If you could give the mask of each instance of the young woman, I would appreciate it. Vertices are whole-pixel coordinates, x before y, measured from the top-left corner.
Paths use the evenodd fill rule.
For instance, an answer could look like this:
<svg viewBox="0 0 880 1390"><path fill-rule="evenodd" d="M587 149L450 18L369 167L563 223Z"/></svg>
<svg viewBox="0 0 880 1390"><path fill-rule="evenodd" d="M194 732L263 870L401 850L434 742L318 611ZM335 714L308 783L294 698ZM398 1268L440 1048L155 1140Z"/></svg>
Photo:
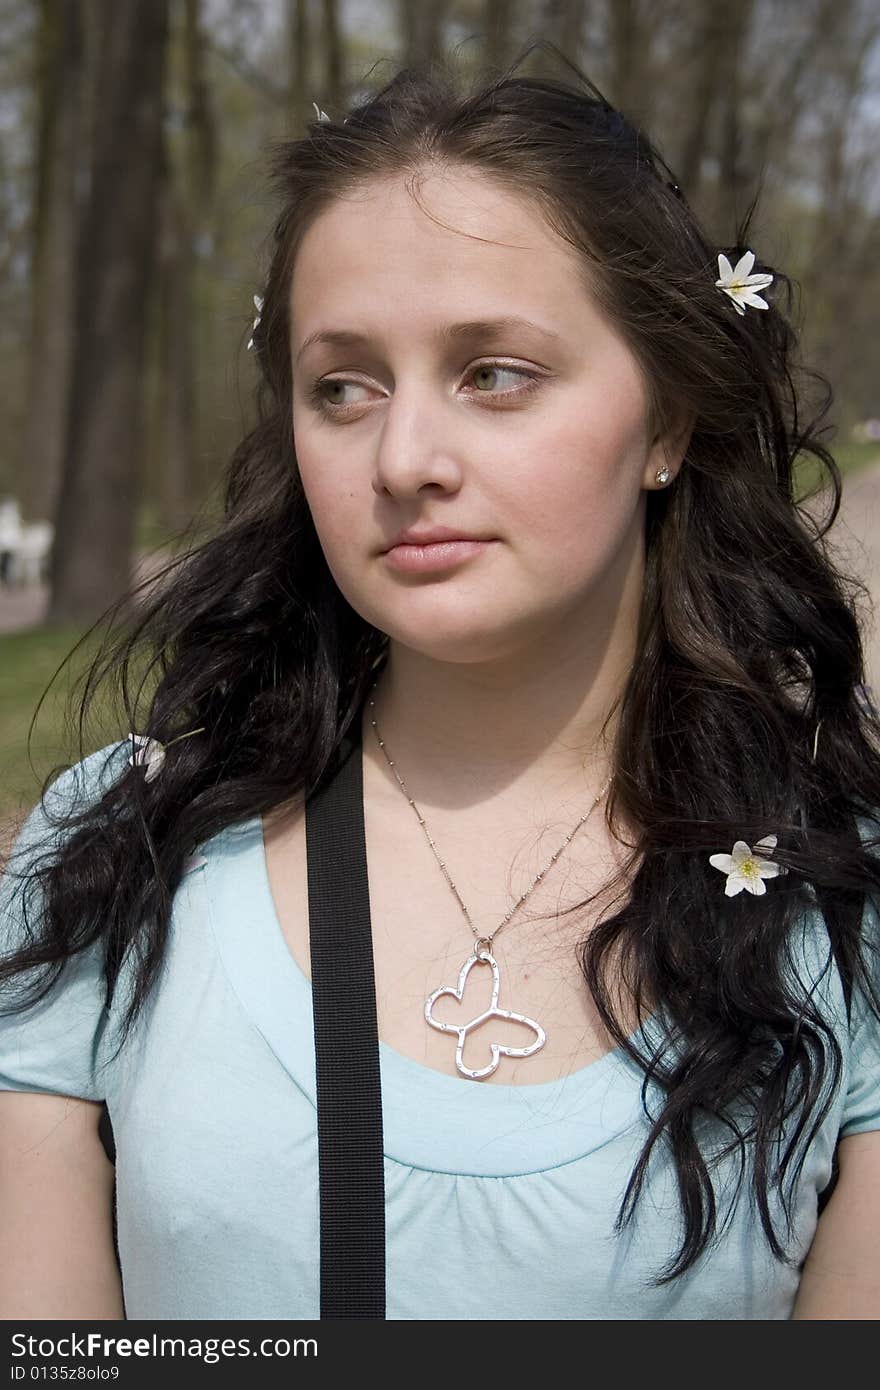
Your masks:
<svg viewBox="0 0 880 1390"><path fill-rule="evenodd" d="M361 762L383 1113L389 1319L755 1319L875 1317L880 1313L880 997L876 964L880 755L853 596L793 488L796 458L820 458L839 502L838 468L798 409L789 282L739 230L735 246L713 247L655 148L588 85L509 75L462 94L452 73L404 70L372 99L273 152L281 208L252 342L261 375L259 423L232 458L222 526L175 564L142 618L91 681L120 670L131 737L78 761L32 813L2 884L4 1014L0 1021L0 1300L4 1316L177 1319L317 1318L319 1192L306 807L346 740ZM149 658L143 709L128 693L127 661ZM116 1180L97 1131L105 1104L116 1140Z"/></svg>

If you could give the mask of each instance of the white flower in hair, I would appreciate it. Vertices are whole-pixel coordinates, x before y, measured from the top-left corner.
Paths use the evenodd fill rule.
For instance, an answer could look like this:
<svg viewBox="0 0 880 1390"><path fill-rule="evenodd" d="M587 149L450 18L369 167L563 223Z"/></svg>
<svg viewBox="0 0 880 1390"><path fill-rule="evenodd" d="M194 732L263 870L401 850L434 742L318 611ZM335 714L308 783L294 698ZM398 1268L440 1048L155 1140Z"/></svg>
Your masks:
<svg viewBox="0 0 880 1390"><path fill-rule="evenodd" d="M247 349L250 350L254 347L254 340L253 335L260 323L264 300L258 295L254 294L253 299L254 305L257 310L257 315L254 321L252 329L252 335L247 344Z"/></svg>
<svg viewBox="0 0 880 1390"><path fill-rule="evenodd" d="M146 768L145 781L152 782L160 773L165 760L166 748L182 740L206 731L204 726L173 738L166 746L154 738L130 732L129 739L135 746L135 750L128 760L129 766Z"/></svg>
<svg viewBox="0 0 880 1390"><path fill-rule="evenodd" d="M763 880L788 872L786 867L760 856L755 852L760 850L773 851L777 842L777 835L770 835L757 842L752 850L746 842L740 840L736 841L731 854L721 853L710 855L709 863L726 874L725 896L733 896L745 889L755 895L762 895L767 891Z"/></svg>
<svg viewBox="0 0 880 1390"><path fill-rule="evenodd" d="M134 754L128 758L128 764L134 767L142 766L146 768L145 780L151 783L159 774L165 759L165 748L162 743L147 736L132 733L128 736L136 746Z"/></svg>
<svg viewBox="0 0 880 1390"><path fill-rule="evenodd" d="M736 267L732 267L728 257L722 253L718 255L719 279L715 281L716 286L730 297L737 312L742 316L745 312L744 305L767 310L770 305L755 291L769 287L775 276L766 273L750 274L755 260L754 252L748 251L737 261Z"/></svg>
<svg viewBox="0 0 880 1390"><path fill-rule="evenodd" d="M315 110L318 121L329 123L331 119L318 105L314 100L312 104Z"/></svg>

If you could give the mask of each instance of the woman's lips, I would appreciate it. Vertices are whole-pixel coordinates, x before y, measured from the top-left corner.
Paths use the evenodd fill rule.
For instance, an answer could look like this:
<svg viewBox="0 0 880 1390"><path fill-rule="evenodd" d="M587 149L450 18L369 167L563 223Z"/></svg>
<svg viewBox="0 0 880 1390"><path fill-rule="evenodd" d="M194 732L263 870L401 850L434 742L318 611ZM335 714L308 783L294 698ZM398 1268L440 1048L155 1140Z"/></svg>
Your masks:
<svg viewBox="0 0 880 1390"><path fill-rule="evenodd" d="M494 542L490 540L471 540L455 539L421 545L411 544L398 544L386 552L383 556L392 568L405 572L422 572L448 569L481 552Z"/></svg>

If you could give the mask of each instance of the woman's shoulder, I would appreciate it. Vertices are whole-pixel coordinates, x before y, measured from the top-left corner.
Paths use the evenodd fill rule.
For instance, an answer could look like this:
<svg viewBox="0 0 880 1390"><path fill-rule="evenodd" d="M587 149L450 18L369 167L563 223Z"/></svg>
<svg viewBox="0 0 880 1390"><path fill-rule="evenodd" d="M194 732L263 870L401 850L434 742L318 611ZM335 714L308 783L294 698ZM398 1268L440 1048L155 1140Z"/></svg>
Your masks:
<svg viewBox="0 0 880 1390"><path fill-rule="evenodd" d="M49 1092L91 1100L104 1099L105 1080L101 1074L101 1048L107 1017L103 948L99 937L91 945L68 956L54 980L36 966L19 971L7 980L0 997L0 1090ZM45 855L52 855L67 836L66 818L84 810L104 793L127 766L129 742L124 739L96 750L60 773L33 808L18 834L0 878L0 960L32 944L40 910L42 890L31 894L29 878ZM47 984L36 999L30 996L31 984Z"/></svg>
<svg viewBox="0 0 880 1390"><path fill-rule="evenodd" d="M87 810L121 777L126 769L131 745L126 738L103 746L62 770L43 792L16 829L12 843L4 860L0 861L0 882L13 880L30 870L35 855L56 850L64 841L68 833L67 824L70 818Z"/></svg>
<svg viewBox="0 0 880 1390"><path fill-rule="evenodd" d="M129 738L120 738L86 755L59 774L48 791L51 796L65 803L89 802L104 793L127 770L133 748Z"/></svg>

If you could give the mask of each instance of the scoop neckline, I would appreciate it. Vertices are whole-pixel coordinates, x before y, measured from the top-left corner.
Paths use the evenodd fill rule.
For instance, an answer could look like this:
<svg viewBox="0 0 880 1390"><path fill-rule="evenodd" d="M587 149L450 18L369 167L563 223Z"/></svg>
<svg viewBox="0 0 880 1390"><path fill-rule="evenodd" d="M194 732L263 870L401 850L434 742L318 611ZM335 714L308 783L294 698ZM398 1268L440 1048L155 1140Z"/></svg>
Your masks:
<svg viewBox="0 0 880 1390"><path fill-rule="evenodd" d="M502 1177L555 1167L596 1150L633 1122L641 1108L642 1071L620 1045L581 1067L550 1081L524 1084L471 1082L420 1063L379 1039L385 1156L413 1168ZM272 895L261 814L222 830L204 849L209 918L228 978L247 1014L283 1066L316 1108L313 988L287 945ZM655 1011L629 1037L650 1041L660 1021Z"/></svg>

